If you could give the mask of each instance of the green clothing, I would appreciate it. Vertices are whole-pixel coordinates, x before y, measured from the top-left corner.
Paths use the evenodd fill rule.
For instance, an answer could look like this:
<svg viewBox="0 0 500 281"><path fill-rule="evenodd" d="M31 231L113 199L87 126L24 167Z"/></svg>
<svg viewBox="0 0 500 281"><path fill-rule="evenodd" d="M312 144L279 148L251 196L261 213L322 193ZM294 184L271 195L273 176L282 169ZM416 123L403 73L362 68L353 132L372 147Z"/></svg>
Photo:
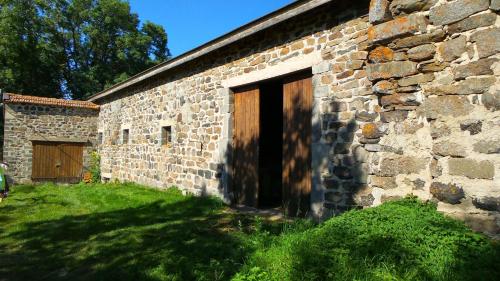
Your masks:
<svg viewBox="0 0 500 281"><path fill-rule="evenodd" d="M4 170L1 166L0 168L0 192L6 191L5 190L6 180L4 172Z"/></svg>

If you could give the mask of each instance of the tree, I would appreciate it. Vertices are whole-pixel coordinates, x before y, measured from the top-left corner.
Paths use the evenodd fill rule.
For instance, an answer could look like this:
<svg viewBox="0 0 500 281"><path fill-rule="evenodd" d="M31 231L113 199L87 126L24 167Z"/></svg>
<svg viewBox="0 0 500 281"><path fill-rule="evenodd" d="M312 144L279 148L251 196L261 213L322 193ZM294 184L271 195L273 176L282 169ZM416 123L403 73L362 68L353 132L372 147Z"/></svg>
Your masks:
<svg viewBox="0 0 500 281"><path fill-rule="evenodd" d="M131 13L129 3L122 0L0 0L0 32L3 36L0 40L0 87L7 91L19 92L41 96L66 97L77 99L84 99L108 86L121 81L162 61L167 60L170 54L167 47L167 35L162 27L150 22L140 25L137 13Z"/></svg>
<svg viewBox="0 0 500 281"><path fill-rule="evenodd" d="M12 1L0 0L1 5L0 18L0 59L0 88L9 91L19 92L24 91L38 95L45 96L51 96L62 97L62 92L59 86L61 82L59 65L63 57L61 50L51 42L44 17L40 15L40 6L34 1L27 0L19 1Z"/></svg>

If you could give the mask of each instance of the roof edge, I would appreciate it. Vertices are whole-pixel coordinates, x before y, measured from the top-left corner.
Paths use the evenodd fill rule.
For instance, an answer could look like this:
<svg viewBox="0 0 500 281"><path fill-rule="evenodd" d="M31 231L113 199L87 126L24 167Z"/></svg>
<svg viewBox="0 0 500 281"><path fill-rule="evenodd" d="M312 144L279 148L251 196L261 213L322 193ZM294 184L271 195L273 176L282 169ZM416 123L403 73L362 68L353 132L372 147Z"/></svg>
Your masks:
<svg viewBox="0 0 500 281"><path fill-rule="evenodd" d="M93 110L99 110L100 106L99 105L89 101L72 100L58 99L54 98L33 96L27 95L8 93L2 93L2 102L8 104L27 104L38 105L53 106L62 107L79 108Z"/></svg>
<svg viewBox="0 0 500 281"><path fill-rule="evenodd" d="M304 13L334 0L304 0L294 2L279 9L250 22L212 40L180 55L172 59L152 67L106 89L90 97L88 100L92 102L110 95L118 91L126 88L178 66L184 64L209 53L261 31L296 16Z"/></svg>

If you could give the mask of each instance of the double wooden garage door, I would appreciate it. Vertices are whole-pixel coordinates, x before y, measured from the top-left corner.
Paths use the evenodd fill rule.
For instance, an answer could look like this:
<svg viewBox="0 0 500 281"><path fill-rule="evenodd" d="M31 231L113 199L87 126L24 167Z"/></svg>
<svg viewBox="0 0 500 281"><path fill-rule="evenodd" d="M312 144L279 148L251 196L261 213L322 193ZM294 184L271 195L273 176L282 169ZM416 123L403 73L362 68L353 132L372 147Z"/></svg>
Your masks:
<svg viewBox="0 0 500 281"><path fill-rule="evenodd" d="M45 142L33 142L32 167L32 181L39 181L74 182L79 182L82 176L83 162L83 144L79 143L46 142Z"/></svg>
<svg viewBox="0 0 500 281"><path fill-rule="evenodd" d="M298 75L283 80L283 108L278 110L283 110L282 155L282 203L288 210L288 214L295 215L303 215L309 211L311 186L311 150L312 126L311 122L313 101L311 75ZM260 123L267 120L260 120L260 98L259 85L235 91L235 97L233 146L233 183L238 203L250 206L258 207L259 185L259 151Z"/></svg>

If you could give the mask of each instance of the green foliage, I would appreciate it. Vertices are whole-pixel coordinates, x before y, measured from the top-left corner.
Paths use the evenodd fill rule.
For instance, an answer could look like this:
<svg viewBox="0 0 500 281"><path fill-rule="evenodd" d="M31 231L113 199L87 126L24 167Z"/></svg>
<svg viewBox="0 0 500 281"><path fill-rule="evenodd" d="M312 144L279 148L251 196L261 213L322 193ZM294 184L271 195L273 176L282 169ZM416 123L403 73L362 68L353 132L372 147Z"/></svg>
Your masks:
<svg viewBox="0 0 500 281"><path fill-rule="evenodd" d="M0 103L0 161L3 161L3 153L4 135L4 114L2 114L4 111L4 107L3 109L4 104L2 103Z"/></svg>
<svg viewBox="0 0 500 281"><path fill-rule="evenodd" d="M236 281L257 281L268 280L270 279L270 275L259 267L252 267L245 273L247 274L238 274L231 280Z"/></svg>
<svg viewBox="0 0 500 281"><path fill-rule="evenodd" d="M101 157L98 151L92 151L90 155L91 157L90 165L89 170L92 176L92 182L95 183L100 183L101 181L101 169L100 165L101 161Z"/></svg>
<svg viewBox="0 0 500 281"><path fill-rule="evenodd" d="M242 271L233 280L253 280L259 276L265 276L264 280L500 280L500 274L500 247L482 235L472 232L460 222L445 217L436 211L434 204L425 204L413 198L408 198L401 201L387 203L375 208L353 211L329 220L318 227L299 232L285 234L277 238L267 247L262 247L253 254Z"/></svg>
<svg viewBox="0 0 500 281"><path fill-rule="evenodd" d="M162 27L147 21L141 27L137 14L131 13L129 2L122 0L0 0L0 79L0 87L7 91L54 97L70 97L74 99L84 99L110 85L120 81L168 58L167 35Z"/></svg>
<svg viewBox="0 0 500 281"><path fill-rule="evenodd" d="M436 211L434 205L422 203L412 198L384 204L375 208L349 212L318 225L306 220L288 221L271 223L260 217L237 214L228 210L219 199L184 196L178 189L172 188L165 191L150 189L131 183L56 186L51 184L14 186L10 197L0 205L1 230L0 235L0 276L8 276L8 280L232 280L240 281L263 280L499 280L500 247L482 235L471 232L462 223L445 217Z"/></svg>

